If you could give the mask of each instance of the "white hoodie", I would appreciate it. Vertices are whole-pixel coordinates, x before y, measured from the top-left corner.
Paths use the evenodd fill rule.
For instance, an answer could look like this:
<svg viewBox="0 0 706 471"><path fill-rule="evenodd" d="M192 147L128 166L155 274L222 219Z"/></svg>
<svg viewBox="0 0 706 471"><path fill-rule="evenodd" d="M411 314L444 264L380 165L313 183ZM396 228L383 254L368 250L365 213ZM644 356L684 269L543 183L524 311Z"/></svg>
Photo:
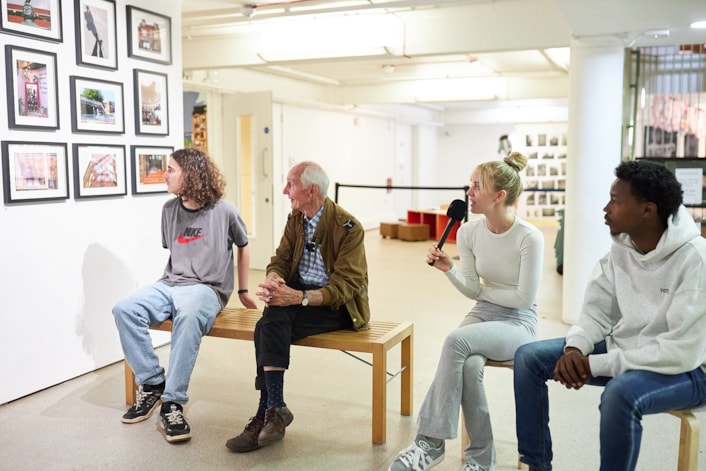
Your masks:
<svg viewBox="0 0 706 471"><path fill-rule="evenodd" d="M580 349L584 355L591 354L594 344L606 340L607 353L589 355L590 368L593 376L613 377L629 370L645 370L665 374L678 374L706 366L706 239L701 237L691 216L682 205L674 217L669 219L667 228L655 249L646 254L639 253L627 234L614 235L611 249L598 263L595 275L588 285L578 323L567 332L566 345Z"/></svg>

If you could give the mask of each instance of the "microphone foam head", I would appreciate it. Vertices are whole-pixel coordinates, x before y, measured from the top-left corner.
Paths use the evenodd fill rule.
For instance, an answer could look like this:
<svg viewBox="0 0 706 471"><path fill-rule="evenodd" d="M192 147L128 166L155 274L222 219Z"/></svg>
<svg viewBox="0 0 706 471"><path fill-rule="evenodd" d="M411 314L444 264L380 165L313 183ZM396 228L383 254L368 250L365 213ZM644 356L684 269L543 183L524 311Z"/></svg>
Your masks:
<svg viewBox="0 0 706 471"><path fill-rule="evenodd" d="M447 216L453 220L460 221L465 218L467 211L467 205L464 200L456 199L451 202L447 210Z"/></svg>

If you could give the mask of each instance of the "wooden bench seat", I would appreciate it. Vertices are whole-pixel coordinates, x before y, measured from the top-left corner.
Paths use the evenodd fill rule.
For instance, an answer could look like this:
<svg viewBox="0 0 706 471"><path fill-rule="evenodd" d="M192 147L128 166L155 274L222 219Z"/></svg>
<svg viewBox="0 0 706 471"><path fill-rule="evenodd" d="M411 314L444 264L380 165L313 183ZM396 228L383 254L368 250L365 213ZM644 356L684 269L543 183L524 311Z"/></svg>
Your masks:
<svg viewBox="0 0 706 471"><path fill-rule="evenodd" d="M387 352L396 345L401 344L401 369L390 378L401 376L401 395L400 414L408 417L412 414L413 380L413 322L401 322L371 321L367 331L340 330L311 336L295 341L293 345L367 353L372 353L372 442L376 444L384 444L386 440L387 370ZM255 324L262 314L261 310L238 308L224 308L218 315L208 336L253 341ZM136 388L132 370L125 361L125 391L127 404L134 404ZM168 320L158 325L152 326L153 330L171 331L172 321Z"/></svg>

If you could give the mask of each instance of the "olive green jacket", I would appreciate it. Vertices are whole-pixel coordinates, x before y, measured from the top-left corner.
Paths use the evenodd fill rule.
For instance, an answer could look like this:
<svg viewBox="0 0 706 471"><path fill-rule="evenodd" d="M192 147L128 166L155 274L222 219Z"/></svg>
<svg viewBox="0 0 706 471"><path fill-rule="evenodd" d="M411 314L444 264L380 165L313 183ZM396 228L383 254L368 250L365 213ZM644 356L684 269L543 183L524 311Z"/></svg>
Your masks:
<svg viewBox="0 0 706 471"><path fill-rule="evenodd" d="M366 329L370 316L367 263L364 245L364 229L358 220L330 199L326 198L323 212L313 237L313 242L319 247L329 280L328 284L320 288L323 295L323 305L337 309L345 305L357 331ZM288 285L298 279L298 266L305 247L304 214L295 209L289 216L279 245L266 270L267 273L276 272L285 280Z"/></svg>

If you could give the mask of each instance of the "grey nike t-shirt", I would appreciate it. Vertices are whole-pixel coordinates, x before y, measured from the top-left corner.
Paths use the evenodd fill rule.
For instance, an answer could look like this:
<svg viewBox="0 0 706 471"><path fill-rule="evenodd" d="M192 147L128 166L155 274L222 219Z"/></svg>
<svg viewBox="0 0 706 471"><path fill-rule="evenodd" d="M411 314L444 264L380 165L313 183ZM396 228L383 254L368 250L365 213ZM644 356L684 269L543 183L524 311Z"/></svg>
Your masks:
<svg viewBox="0 0 706 471"><path fill-rule="evenodd" d="M247 230L235 206L227 200L222 199L212 205L196 210L189 210L183 206L181 199L177 197L166 202L162 211L162 245L171 252L161 280L171 286L181 286L202 283L211 286L217 294L222 308L226 305L234 289L234 267L233 244L241 248L248 244Z"/></svg>

